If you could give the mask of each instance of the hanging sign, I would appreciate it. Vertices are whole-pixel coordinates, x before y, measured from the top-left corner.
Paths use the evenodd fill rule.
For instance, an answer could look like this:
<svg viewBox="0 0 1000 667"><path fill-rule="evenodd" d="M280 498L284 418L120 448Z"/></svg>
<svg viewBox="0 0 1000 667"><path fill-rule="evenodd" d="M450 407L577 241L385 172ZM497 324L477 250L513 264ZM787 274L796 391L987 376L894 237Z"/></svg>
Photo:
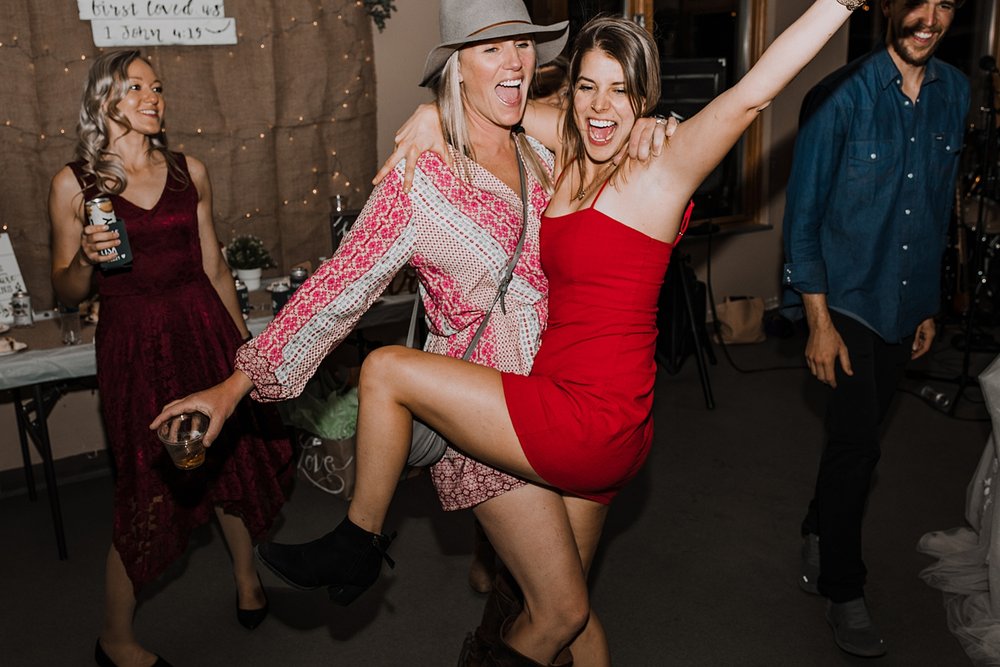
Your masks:
<svg viewBox="0 0 1000 667"><path fill-rule="evenodd" d="M225 18L224 1L190 0L170 1L138 0L77 0L80 20L143 19L212 18Z"/></svg>
<svg viewBox="0 0 1000 667"><path fill-rule="evenodd" d="M13 314L11 304L11 297L16 291L26 288L8 233L0 233L0 324L13 324Z"/></svg>
<svg viewBox="0 0 1000 667"><path fill-rule="evenodd" d="M224 1L196 0L77 0L80 20L90 20L95 47L124 46L207 45L237 44L236 22L234 18L225 16Z"/></svg>
<svg viewBox="0 0 1000 667"><path fill-rule="evenodd" d="M218 20L187 19L153 20L95 20L91 22L94 44L99 47L120 46L208 45L233 44L238 43L234 18L227 18Z"/></svg>

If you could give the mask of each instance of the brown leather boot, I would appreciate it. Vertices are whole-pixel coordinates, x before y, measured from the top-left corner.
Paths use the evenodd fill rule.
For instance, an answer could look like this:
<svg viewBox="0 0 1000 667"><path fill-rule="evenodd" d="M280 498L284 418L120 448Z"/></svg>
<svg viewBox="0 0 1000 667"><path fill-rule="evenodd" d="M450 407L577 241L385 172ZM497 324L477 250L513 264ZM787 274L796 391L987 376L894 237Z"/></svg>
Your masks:
<svg viewBox="0 0 1000 667"><path fill-rule="evenodd" d="M500 628L506 620L517 616L523 610L523 595L519 587L508 570L501 564L494 579L492 590L487 598L480 624L474 632L467 635L459 658L458 667L480 667L485 664L486 655L490 648L500 641Z"/></svg>
<svg viewBox="0 0 1000 667"><path fill-rule="evenodd" d="M496 644L488 651L486 656L485 667L572 667L573 663L572 655L568 648L561 651L554 662L544 665L520 653L511 647L504 638L514 618L507 618L501 630L501 635Z"/></svg>

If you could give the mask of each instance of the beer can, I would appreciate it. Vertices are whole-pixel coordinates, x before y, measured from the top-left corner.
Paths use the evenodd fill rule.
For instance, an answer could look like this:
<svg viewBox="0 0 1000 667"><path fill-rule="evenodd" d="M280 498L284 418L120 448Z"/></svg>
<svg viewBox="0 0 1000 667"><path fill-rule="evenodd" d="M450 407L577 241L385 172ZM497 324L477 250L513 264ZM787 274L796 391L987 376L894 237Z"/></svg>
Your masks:
<svg viewBox="0 0 1000 667"><path fill-rule="evenodd" d="M33 326L33 312L30 295L23 289L19 289L12 294L11 301L11 305L13 317L13 323L15 327L29 327Z"/></svg>
<svg viewBox="0 0 1000 667"><path fill-rule="evenodd" d="M271 301L273 314L276 316L281 309L288 301L291 294L291 291L288 286L282 283L278 283L271 289Z"/></svg>
<svg viewBox="0 0 1000 667"><path fill-rule="evenodd" d="M290 290L293 292L299 288L304 283L308 277L308 272L306 268L302 267L295 267L290 270Z"/></svg>
<svg viewBox="0 0 1000 667"><path fill-rule="evenodd" d="M235 287L240 309L245 320L249 317L250 308L249 291L245 283L238 279L235 279Z"/></svg>
<svg viewBox="0 0 1000 667"><path fill-rule="evenodd" d="M120 244L115 248L109 248L99 251L102 256L118 255L115 260L99 263L99 269L106 270L130 267L132 263L132 255L124 220L116 216L111 199L107 196L98 196L86 202L85 209L88 223L92 225L107 225L109 231L118 231Z"/></svg>

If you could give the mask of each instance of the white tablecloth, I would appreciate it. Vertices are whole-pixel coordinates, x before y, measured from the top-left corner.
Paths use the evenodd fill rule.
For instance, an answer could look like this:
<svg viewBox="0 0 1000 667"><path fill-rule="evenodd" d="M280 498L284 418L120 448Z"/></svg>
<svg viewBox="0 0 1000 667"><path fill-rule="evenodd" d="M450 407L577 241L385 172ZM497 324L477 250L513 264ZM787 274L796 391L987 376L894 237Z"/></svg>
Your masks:
<svg viewBox="0 0 1000 667"><path fill-rule="evenodd" d="M0 391L51 381L92 376L96 374L95 345L91 342L72 346L51 347L42 349L30 349L0 357ZM361 319L356 328L361 329L409 319L415 294L401 294L382 297ZM259 334L271 320L270 316L248 319L248 327L254 335ZM6 334L15 338L24 337L24 330L15 329ZM37 326L56 326L53 322L39 322Z"/></svg>

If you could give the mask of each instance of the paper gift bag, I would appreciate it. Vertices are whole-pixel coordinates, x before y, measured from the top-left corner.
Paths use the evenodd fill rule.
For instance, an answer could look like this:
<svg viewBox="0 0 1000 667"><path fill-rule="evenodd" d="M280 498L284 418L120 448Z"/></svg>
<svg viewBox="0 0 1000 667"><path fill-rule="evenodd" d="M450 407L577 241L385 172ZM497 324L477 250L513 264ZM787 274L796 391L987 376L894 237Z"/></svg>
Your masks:
<svg viewBox="0 0 1000 667"><path fill-rule="evenodd" d="M716 311L718 335L724 344L746 344L763 342L766 338L763 326L764 303L761 297L742 296L725 297L722 303L717 304Z"/></svg>

